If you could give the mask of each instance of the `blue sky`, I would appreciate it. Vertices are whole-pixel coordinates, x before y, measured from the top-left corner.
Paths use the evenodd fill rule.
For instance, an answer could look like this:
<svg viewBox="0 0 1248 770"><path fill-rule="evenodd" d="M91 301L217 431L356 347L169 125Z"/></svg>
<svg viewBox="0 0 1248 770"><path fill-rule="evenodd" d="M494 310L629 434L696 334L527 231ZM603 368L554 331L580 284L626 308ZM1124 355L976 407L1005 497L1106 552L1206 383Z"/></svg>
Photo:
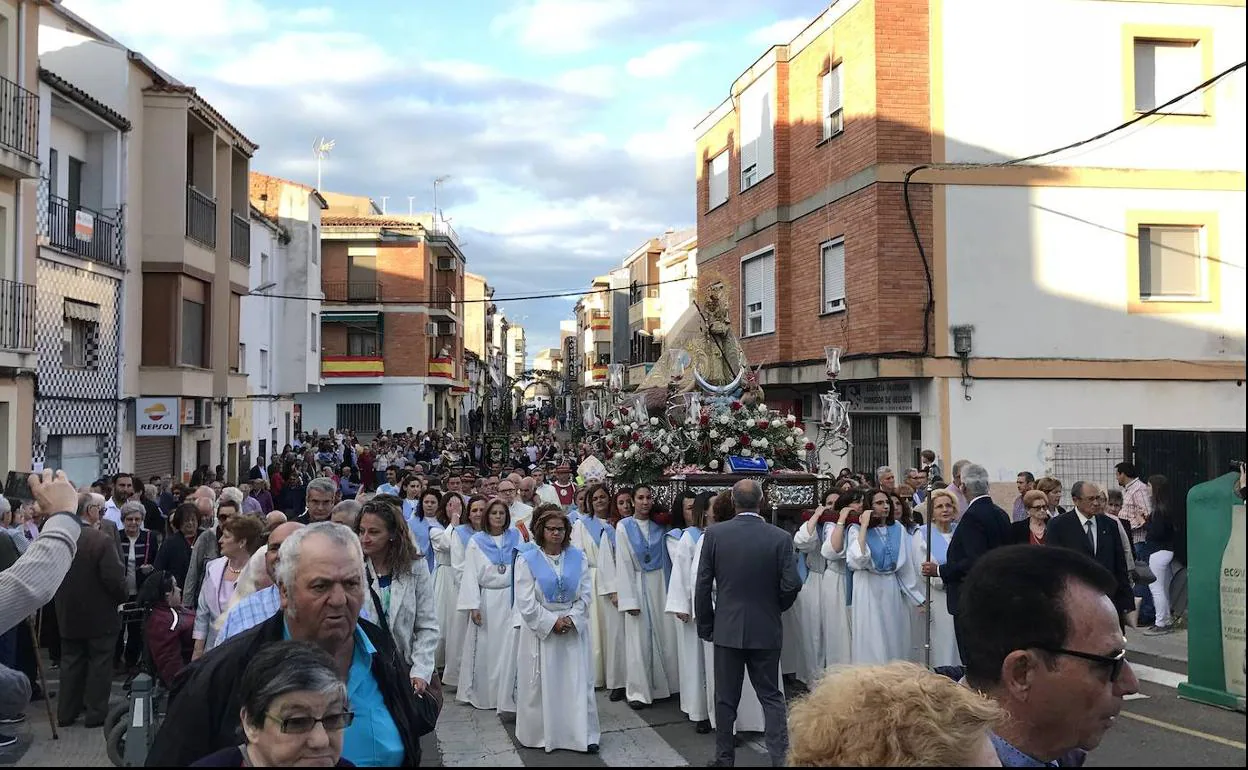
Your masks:
<svg viewBox="0 0 1248 770"><path fill-rule="evenodd" d="M439 205L461 235L470 270L487 276L501 297L585 288L592 277L616 265L648 236L694 224L693 124L725 98L732 81L771 44L786 42L829 4L824 0L373 0L305 2L258 0L65 0L65 5L200 92L260 147L252 168L315 184L312 144L321 135L337 141L323 172L325 189L387 199L388 210L398 213L430 209L434 177L451 175L439 193ZM526 326L530 353L557 344L559 319L570 317L571 301L500 302L507 315Z"/></svg>

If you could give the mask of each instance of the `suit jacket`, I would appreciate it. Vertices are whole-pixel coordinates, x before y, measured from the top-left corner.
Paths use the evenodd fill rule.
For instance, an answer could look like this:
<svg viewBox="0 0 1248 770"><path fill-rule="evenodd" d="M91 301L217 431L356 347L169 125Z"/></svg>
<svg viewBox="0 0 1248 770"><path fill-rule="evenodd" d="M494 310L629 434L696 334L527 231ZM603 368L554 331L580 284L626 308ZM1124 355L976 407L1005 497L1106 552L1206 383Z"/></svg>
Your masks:
<svg viewBox="0 0 1248 770"><path fill-rule="evenodd" d="M990 550L1011 543L1010 516L986 496L973 501L966 509L959 520L948 548L946 563L939 566L939 574L945 585L948 612L952 615L957 615L960 586L977 560Z"/></svg>
<svg viewBox="0 0 1248 770"><path fill-rule="evenodd" d="M60 637L67 639L87 639L105 636L115 636L121 627L117 606L127 600L124 567L119 557L116 536L85 526L78 539L78 548L67 573L56 594L56 612Z"/></svg>
<svg viewBox="0 0 1248 770"><path fill-rule="evenodd" d="M1113 574L1117 583L1116 591L1111 598L1120 612L1126 613L1135 610L1134 596L1128 574L1128 570L1119 523L1103 513L1095 516L1097 546L1094 554L1086 533L1079 520L1077 512L1072 510L1054 517L1050 520L1046 532L1046 545L1070 548L1093 558Z"/></svg>
<svg viewBox="0 0 1248 770"><path fill-rule="evenodd" d="M801 588L792 538L782 530L755 516L739 515L707 529L703 536L702 551L694 598L699 637L716 645L741 649L779 649L782 645L781 613L793 605Z"/></svg>

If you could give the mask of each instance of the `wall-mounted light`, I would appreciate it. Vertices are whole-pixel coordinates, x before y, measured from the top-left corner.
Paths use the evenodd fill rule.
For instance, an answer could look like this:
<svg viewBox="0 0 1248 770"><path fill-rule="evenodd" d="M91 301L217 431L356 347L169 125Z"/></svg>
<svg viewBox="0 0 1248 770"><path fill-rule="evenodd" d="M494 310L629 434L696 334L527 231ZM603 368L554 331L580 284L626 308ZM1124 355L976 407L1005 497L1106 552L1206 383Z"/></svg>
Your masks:
<svg viewBox="0 0 1248 770"><path fill-rule="evenodd" d="M826 373L829 379L834 380L838 377L841 370L841 361L842 349L838 346L830 345L825 347Z"/></svg>
<svg viewBox="0 0 1248 770"><path fill-rule="evenodd" d="M970 325L957 325L950 327L950 332L953 337L953 343L954 351L961 361L962 376L961 383L963 387L965 400L971 401L970 388L973 382L969 370L969 362L973 347L973 339L974 327Z"/></svg>

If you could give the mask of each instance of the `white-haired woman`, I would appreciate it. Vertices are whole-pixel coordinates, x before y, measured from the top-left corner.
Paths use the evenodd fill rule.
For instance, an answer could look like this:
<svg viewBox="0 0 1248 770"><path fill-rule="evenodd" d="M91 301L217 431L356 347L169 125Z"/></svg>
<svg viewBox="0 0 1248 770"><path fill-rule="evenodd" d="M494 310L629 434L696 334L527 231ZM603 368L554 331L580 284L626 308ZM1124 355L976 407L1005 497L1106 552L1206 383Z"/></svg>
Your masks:
<svg viewBox="0 0 1248 770"><path fill-rule="evenodd" d="M948 549L956 525L954 518L957 507L956 497L944 488L932 491L928 506L931 522L919 527L913 536L916 556L920 564L927 561L945 565ZM931 579L932 597L927 610L930 614L932 652L931 663L933 667L961 665L961 659L954 632L954 620L948 611L944 582L938 576ZM931 542L931 551L929 556L927 545L929 527Z"/></svg>

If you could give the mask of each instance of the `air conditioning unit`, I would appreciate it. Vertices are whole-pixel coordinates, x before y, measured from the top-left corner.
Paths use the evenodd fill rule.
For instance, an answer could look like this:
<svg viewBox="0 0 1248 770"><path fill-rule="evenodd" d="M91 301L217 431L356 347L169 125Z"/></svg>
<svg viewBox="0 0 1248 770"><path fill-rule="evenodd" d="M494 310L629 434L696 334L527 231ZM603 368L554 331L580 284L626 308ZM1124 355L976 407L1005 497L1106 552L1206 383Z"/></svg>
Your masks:
<svg viewBox="0 0 1248 770"><path fill-rule="evenodd" d="M212 399L208 398L201 398L195 400L194 427L212 427L214 421L213 419L214 407Z"/></svg>
<svg viewBox="0 0 1248 770"><path fill-rule="evenodd" d="M439 322L435 324L437 328L437 334L440 336L453 336L456 332L456 324L452 320L447 322Z"/></svg>
<svg viewBox="0 0 1248 770"><path fill-rule="evenodd" d="M442 271L455 271L455 258L452 256L439 256L437 259L437 270Z"/></svg>
<svg viewBox="0 0 1248 770"><path fill-rule="evenodd" d="M438 333L438 327L439 325L435 322L428 322L426 325L426 336L436 336Z"/></svg>

